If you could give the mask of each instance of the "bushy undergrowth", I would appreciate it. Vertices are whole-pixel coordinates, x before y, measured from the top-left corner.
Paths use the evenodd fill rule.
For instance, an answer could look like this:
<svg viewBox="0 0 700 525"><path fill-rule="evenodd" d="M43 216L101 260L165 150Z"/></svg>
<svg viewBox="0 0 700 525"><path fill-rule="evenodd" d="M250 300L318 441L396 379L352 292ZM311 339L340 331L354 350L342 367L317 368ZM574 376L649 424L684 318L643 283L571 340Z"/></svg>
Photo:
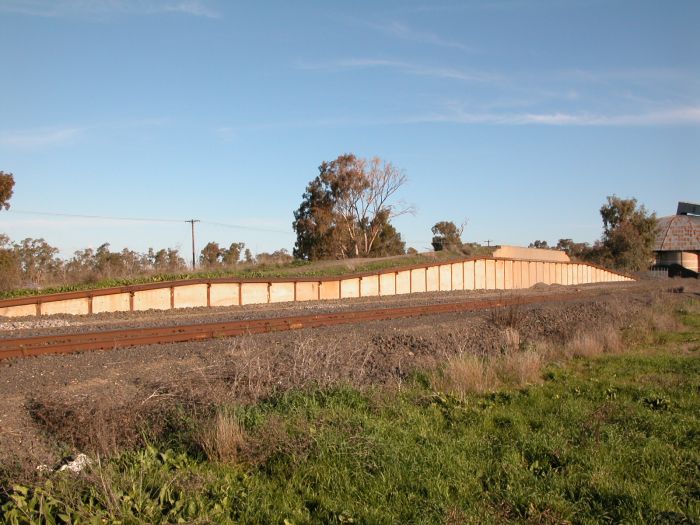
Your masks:
<svg viewBox="0 0 700 525"><path fill-rule="evenodd" d="M9 523L167 523L180 521L199 523L486 523L697 523L700 519L700 315L696 305L682 312L683 330L658 333L637 350L553 361L541 371L541 384L521 388L519 379L502 374L500 389L485 393L449 393L431 374L419 373L399 387L361 390L339 386L282 393L254 405L222 407L197 431L95 464L87 473L77 476L56 474L32 487L16 486L1 498L2 518ZM591 351L571 351L571 356L591 356Z"/></svg>

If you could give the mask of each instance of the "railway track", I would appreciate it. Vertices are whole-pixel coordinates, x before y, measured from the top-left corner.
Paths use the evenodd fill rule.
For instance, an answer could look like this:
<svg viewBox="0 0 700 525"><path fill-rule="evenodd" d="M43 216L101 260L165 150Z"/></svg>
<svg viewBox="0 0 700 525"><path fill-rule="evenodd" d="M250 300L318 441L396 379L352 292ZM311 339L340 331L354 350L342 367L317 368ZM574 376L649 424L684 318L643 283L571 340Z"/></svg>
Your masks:
<svg viewBox="0 0 700 525"><path fill-rule="evenodd" d="M0 340L0 360L5 359L96 350L110 350L124 347L195 341L262 333L368 322L420 316L462 312L549 302L571 301L579 299L580 295L568 293L567 294L524 296L483 300L474 300L426 305L388 308L380 307L372 309L332 313L299 315L282 317L210 323L188 324L151 328L133 328L85 332L81 333L10 338Z"/></svg>

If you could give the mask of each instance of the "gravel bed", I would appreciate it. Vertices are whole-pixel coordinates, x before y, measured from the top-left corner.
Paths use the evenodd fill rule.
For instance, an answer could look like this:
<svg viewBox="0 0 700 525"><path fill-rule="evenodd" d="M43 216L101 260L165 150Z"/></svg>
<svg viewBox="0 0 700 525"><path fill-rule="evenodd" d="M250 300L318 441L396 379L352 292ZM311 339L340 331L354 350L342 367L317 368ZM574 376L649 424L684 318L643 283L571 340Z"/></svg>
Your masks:
<svg viewBox="0 0 700 525"><path fill-rule="evenodd" d="M454 302L471 299L475 300L549 294L604 294L623 289L643 289L649 286L648 282L616 283L569 286L539 284L529 289L503 291L497 290L434 292L378 297L372 297L338 300L282 303L210 308L186 308L170 310L151 310L139 312L125 312L105 313L81 316L62 314L42 317L0 318L0 339L56 334L79 333L91 331L114 330L125 328L148 328L170 326L181 324L198 324L290 316L335 313L341 311L360 311L375 308L380 305L390 308Z"/></svg>

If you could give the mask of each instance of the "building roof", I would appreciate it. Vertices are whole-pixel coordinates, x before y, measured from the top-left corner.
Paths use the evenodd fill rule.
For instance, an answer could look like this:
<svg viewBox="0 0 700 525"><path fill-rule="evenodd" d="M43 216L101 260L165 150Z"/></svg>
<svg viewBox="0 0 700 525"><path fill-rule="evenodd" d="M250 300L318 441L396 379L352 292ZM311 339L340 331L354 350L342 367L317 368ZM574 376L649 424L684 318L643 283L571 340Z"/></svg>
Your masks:
<svg viewBox="0 0 700 525"><path fill-rule="evenodd" d="M686 215L675 215L671 216L658 218L658 231L654 251L700 251L700 216Z"/></svg>

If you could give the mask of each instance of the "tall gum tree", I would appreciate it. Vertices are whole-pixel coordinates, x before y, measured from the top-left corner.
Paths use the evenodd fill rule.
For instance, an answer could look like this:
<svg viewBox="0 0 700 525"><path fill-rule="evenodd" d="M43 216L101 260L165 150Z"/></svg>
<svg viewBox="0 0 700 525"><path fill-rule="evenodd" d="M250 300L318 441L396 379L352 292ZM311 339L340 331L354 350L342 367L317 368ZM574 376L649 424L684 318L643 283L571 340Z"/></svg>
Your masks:
<svg viewBox="0 0 700 525"><path fill-rule="evenodd" d="M376 157L370 160L359 158L351 154L344 154L330 162L323 162L319 168L319 175L308 184L300 207L295 211L293 224L297 237L294 253L296 257L306 259L361 257L372 256L375 243L382 232L386 233L386 226L394 217L414 211L412 207L400 201L394 202L396 192L408 182L405 173L388 162ZM399 243L393 243L396 247L403 246Z"/></svg>

